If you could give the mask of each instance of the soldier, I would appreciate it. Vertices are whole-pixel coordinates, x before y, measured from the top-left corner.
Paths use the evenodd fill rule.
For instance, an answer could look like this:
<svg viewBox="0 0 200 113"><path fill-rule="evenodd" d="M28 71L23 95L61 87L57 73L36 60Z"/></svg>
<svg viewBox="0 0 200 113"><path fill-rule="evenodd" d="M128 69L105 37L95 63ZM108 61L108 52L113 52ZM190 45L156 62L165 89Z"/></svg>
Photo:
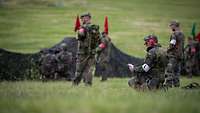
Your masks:
<svg viewBox="0 0 200 113"><path fill-rule="evenodd" d="M71 80L72 78L72 70L70 69L73 69L69 67L70 65L71 63L72 65L72 53L67 51L67 45L64 43L63 42L60 46L61 51L57 54L56 54L58 62L58 75L59 77L63 77L67 79L67 80Z"/></svg>
<svg viewBox="0 0 200 113"><path fill-rule="evenodd" d="M197 51L197 59L198 61L196 63L198 67L198 73L196 74L200 74L200 32L199 32L196 37L197 45L197 49L196 47Z"/></svg>
<svg viewBox="0 0 200 113"><path fill-rule="evenodd" d="M106 45L106 48L102 51L98 51L100 52L96 54L95 57L96 63L100 64L100 65L104 71L105 70L108 68L109 68L110 64L109 66L110 54L111 50L110 46L110 42L111 40L109 36L108 38L108 35L104 32L103 31L101 38L102 36L101 41L102 42ZM100 75L101 77L101 81L106 81L107 79L107 77L109 73L105 73Z"/></svg>
<svg viewBox="0 0 200 113"><path fill-rule="evenodd" d="M198 73L198 66L196 62L198 62L197 57L197 46L198 42L194 40L190 37L188 37L188 43L185 48L184 54L186 63L186 72L187 72L189 76L187 77L191 78L192 77L192 73L194 72Z"/></svg>
<svg viewBox="0 0 200 113"><path fill-rule="evenodd" d="M42 74L42 78L43 80L50 79L55 79L57 75L57 59L55 55L56 54L45 53L47 54L42 54L39 63L40 61L40 73Z"/></svg>
<svg viewBox="0 0 200 113"><path fill-rule="evenodd" d="M82 24L78 31L78 35L77 37L78 43L77 54L76 67L75 77L73 81L73 85L78 85L83 77L85 84L91 86L92 84L92 77L94 73L95 67L95 54L100 53L105 47L106 49L106 45L105 43L101 41L101 36L99 30L99 26L97 25L91 24L91 17L90 13L86 13L82 15L81 14L81 18Z"/></svg>
<svg viewBox="0 0 200 113"><path fill-rule="evenodd" d="M128 66L131 72L135 72L134 73L136 76L130 80L128 82L129 86L139 90L150 89L148 90L158 89L162 87L164 80L165 60L165 53L164 51L158 43L157 37L154 35L149 35L144 38L145 44L147 48L147 53L143 64L138 66L134 66L133 64L128 64Z"/></svg>
<svg viewBox="0 0 200 113"><path fill-rule="evenodd" d="M178 87L180 86L180 82L179 78L181 69L181 64L183 60L184 46L184 34L181 32L180 27L180 23L176 21L171 21L169 25L172 31L172 33L170 37L170 41L169 46L167 51L168 63L165 72L166 79L165 80L165 85L170 86L168 87L176 86L174 87Z"/></svg>

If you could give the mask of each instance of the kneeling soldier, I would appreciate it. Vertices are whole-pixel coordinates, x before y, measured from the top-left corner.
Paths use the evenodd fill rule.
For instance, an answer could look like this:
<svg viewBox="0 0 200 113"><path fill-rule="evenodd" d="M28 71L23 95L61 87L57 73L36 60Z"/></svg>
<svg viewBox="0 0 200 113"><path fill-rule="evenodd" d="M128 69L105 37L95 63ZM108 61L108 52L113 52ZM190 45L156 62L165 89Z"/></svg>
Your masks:
<svg viewBox="0 0 200 113"><path fill-rule="evenodd" d="M139 90L150 89L148 90L158 89L162 87L164 80L164 76L165 64L165 53L164 51L158 43L158 41L157 37L153 35L149 35L144 38L145 44L147 48L147 53L143 64L138 66L134 66L133 64L128 64L128 66L131 72L134 72L135 76L135 77L128 81L129 86Z"/></svg>

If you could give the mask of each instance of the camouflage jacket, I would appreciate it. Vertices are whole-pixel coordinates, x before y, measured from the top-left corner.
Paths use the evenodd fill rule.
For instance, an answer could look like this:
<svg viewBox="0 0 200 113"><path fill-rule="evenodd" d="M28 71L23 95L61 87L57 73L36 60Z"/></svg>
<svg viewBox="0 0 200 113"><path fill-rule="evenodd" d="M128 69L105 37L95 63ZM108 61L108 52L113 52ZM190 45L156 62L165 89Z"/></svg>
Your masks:
<svg viewBox="0 0 200 113"><path fill-rule="evenodd" d="M164 49L163 49L159 46L155 46L153 47L147 48L147 53L143 64L138 66L134 68L134 72L139 73L145 73L152 77L157 77L161 78L161 77L163 78L166 62L166 53Z"/></svg>
<svg viewBox="0 0 200 113"><path fill-rule="evenodd" d="M84 31L83 33L78 32L77 41L78 39L78 51L77 49L78 54L91 55L95 55L97 51L99 44L104 43L106 44L106 42L102 35L101 35L99 31L99 27L98 25L90 24L85 24L81 26L82 29L83 27Z"/></svg>
<svg viewBox="0 0 200 113"><path fill-rule="evenodd" d="M103 49L98 46L96 49L96 54L98 58L99 59L95 59L98 60L98 63L102 63L107 62L110 60L111 46L110 47L111 42L110 44L110 38L106 35L105 35L102 33L99 40L100 40L100 43L103 43L105 46L105 48Z"/></svg>
<svg viewBox="0 0 200 113"><path fill-rule="evenodd" d="M179 31L175 31L177 32L172 33L170 37L170 42L169 47L167 51L167 56L170 57L174 57L178 59L183 59L184 51L184 39L185 41L184 37L185 38L183 33Z"/></svg>

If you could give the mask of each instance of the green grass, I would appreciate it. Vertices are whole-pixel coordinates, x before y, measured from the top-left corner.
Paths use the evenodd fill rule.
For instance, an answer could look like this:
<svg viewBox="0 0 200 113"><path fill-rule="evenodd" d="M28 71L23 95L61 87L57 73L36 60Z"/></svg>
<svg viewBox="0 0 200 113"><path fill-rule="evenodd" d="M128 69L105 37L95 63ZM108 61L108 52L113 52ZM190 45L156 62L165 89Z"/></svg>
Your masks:
<svg viewBox="0 0 200 113"><path fill-rule="evenodd" d="M50 47L57 43L61 40L66 36L75 36L75 33L73 31L74 22L77 14L88 11L92 13L93 19L93 23L101 25L101 31L103 27L104 16L108 15L109 21L110 35L114 44L120 49L128 54L143 57L145 53L144 48L143 42L143 38L145 35L153 33L159 36L160 43L165 47L167 46L170 32L168 25L169 21L175 19L180 21L184 33L188 36L191 30L192 23L196 22L199 31L200 19L199 11L200 9L200 4L199 0L167 0L169 1L161 0L100 0L54 0L42 0L44 1L36 0L9 0L4 6L0 7L0 48L4 48L13 51L28 53L35 52L39 51L41 48ZM63 6L58 4L63 3Z"/></svg>
<svg viewBox="0 0 200 113"><path fill-rule="evenodd" d="M78 87L72 87L70 82L58 81L60 82L48 82L44 83L39 81L32 81L10 82L0 82L0 112L3 113L111 113L115 112L122 113L200 113L199 103L200 97L200 90L185 90L178 88L172 88L166 92L162 91L150 92L138 92L128 87L127 83L128 79L118 79L114 78L106 82L100 82L99 78L95 78L94 83L92 87L87 87L82 84ZM182 85L188 84L192 81L200 82L198 78L189 79L183 78L182 81Z"/></svg>

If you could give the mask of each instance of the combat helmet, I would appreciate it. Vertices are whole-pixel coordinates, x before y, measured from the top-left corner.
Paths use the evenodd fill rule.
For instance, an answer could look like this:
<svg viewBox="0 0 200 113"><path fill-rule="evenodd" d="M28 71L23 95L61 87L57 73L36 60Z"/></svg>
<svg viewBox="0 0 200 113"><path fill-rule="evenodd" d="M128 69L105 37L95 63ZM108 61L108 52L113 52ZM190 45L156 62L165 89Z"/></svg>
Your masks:
<svg viewBox="0 0 200 113"><path fill-rule="evenodd" d="M158 39L156 35L150 34L152 35L148 35L144 37L145 44L149 43L152 47L153 46L157 44L158 43Z"/></svg>
<svg viewBox="0 0 200 113"><path fill-rule="evenodd" d="M169 24L169 26L174 26L179 27L180 25L180 23L176 20L172 20Z"/></svg>
<svg viewBox="0 0 200 113"><path fill-rule="evenodd" d="M67 44L65 43L61 43L60 46L61 49L65 51L67 50Z"/></svg>
<svg viewBox="0 0 200 113"><path fill-rule="evenodd" d="M88 12L86 13L84 13L80 15L80 18L82 18L86 16L89 16L87 17L91 18L91 14Z"/></svg>

